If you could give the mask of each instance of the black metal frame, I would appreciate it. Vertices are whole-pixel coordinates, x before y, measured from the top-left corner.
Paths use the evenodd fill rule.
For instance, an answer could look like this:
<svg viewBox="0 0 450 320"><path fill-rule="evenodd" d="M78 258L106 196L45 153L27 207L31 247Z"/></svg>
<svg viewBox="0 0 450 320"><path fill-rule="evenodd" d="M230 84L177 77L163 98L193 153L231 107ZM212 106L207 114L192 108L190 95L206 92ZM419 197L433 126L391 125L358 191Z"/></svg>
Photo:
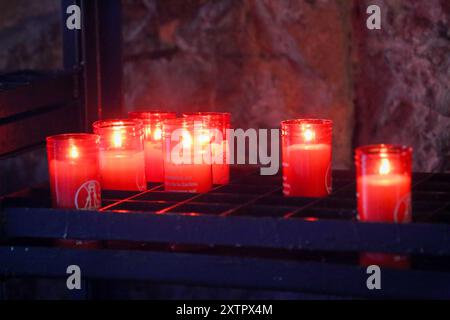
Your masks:
<svg viewBox="0 0 450 320"><path fill-rule="evenodd" d="M0 156L5 156L43 143L46 136L71 131L90 131L92 122L103 117L117 117L122 115L123 109L122 81L121 20L121 0L62 0L62 15L64 62L64 70L44 72L19 72L0 76ZM67 18L66 9L71 4L79 5L82 10L82 30L68 30L64 24Z"/></svg>
<svg viewBox="0 0 450 320"><path fill-rule="evenodd" d="M173 283L214 287L233 287L298 292L328 296L379 298L450 298L450 175L432 174L413 174L413 223L400 225L383 223L377 224L356 222L354 176L353 172L335 171L333 175L335 192L325 199L287 198L281 195L281 176L265 177L248 167L237 167L232 169L233 177L231 184L217 187L207 194L172 193L163 191L161 185L151 185L149 190L144 192L104 191L104 208L97 212L83 212L49 209L50 199L48 187L28 190L3 199L5 245L0 248L0 271L4 276L65 277L65 266L76 261L88 279L108 279L113 287L115 279L148 280L155 283ZM359 265L359 252L376 252L409 256L412 268L399 270L382 267L383 290L368 290L366 286L367 275L365 267ZM41 240L58 238L102 241L107 249L81 250L54 247L51 241Z"/></svg>

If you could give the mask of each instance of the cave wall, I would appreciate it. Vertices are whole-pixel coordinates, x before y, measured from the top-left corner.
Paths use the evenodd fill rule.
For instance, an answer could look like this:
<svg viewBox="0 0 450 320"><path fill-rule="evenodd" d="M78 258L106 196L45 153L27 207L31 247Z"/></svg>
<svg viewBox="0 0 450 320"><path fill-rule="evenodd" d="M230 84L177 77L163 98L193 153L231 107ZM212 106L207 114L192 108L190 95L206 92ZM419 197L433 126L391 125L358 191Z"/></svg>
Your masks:
<svg viewBox="0 0 450 320"><path fill-rule="evenodd" d="M125 23L124 35L125 75L125 102L128 109L143 109L151 107L180 111L189 110L208 110L231 111L233 116L233 126L243 128L267 128L278 127L281 120L299 117L324 117L334 119L334 158L336 166L343 167L350 165L352 149L351 142L354 118L353 111L350 50L351 46L350 2L329 0L316 1L230 0L205 1L201 0L184 1L164 0L131 1L123 0Z"/></svg>
<svg viewBox="0 0 450 320"><path fill-rule="evenodd" d="M385 142L410 144L415 148L414 169L422 171L450 170L450 30L449 26L450 4L447 0L152 0L122 0L124 20L123 33L125 106L127 110L161 108L178 111L191 110L209 110L232 111L234 127L277 127L281 120L296 117L330 117L335 121L334 136L334 161L336 167L352 167L353 147L364 144ZM60 0L17 1L0 1L0 73L20 69L56 69L62 66ZM379 4L382 10L382 30L367 31L365 9L370 4Z"/></svg>
<svg viewBox="0 0 450 320"><path fill-rule="evenodd" d="M449 170L450 164L450 0L411 1L389 0L381 1L366 0L355 2L354 23L354 42L356 59L354 69L356 122L355 145L375 143L397 143L411 145L414 149L414 166L416 170L426 171ZM358 27L365 19L365 8L370 4L379 4L383 13L382 30L373 32Z"/></svg>

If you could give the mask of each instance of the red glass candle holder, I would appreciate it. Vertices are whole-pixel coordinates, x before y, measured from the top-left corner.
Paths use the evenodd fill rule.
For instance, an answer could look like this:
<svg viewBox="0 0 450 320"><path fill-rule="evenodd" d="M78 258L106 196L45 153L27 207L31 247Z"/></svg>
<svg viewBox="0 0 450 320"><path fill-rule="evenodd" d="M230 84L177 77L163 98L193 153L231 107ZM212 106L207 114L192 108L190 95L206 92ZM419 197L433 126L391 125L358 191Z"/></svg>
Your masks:
<svg viewBox="0 0 450 320"><path fill-rule="evenodd" d="M193 117L182 118L166 120L163 125L163 133L164 173L164 186L166 191L199 193L208 192L212 187L211 145L209 132L206 123L201 119Z"/></svg>
<svg viewBox="0 0 450 320"><path fill-rule="evenodd" d="M53 207L58 208L84 210L98 210L101 206L101 192L99 162L99 136L91 134L65 134L47 137L47 151L49 171L49 176ZM99 241L83 241L75 240L61 239L56 241L56 245L71 248L96 249L100 247Z"/></svg>
<svg viewBox="0 0 450 320"><path fill-rule="evenodd" d="M308 197L324 197L330 194L332 190L331 163L332 159L332 126L333 124L331 120L308 119L298 119L296 120L288 120L282 122L282 153L283 185L283 192L285 196Z"/></svg>
<svg viewBox="0 0 450 320"><path fill-rule="evenodd" d="M411 221L411 178L412 156L412 148L404 146L390 145L381 144L361 147L356 149L356 156L355 156L357 176L357 197L358 217L360 221L373 222L389 222L402 223Z"/></svg>
<svg viewBox="0 0 450 320"><path fill-rule="evenodd" d="M153 183L164 182L164 164L162 146L162 125L165 120L176 118L176 112L168 112L152 111L150 112L129 112L129 118L143 121L144 137L145 165L147 183Z"/></svg>
<svg viewBox="0 0 450 320"><path fill-rule="evenodd" d="M355 157L357 176L357 197L358 219L365 222L377 222L406 223L411 221L411 183L412 149L406 146L386 145L374 145L357 148ZM409 257L400 255L379 253L366 253L360 253L360 264L364 266L375 265L392 268L405 269L410 266L410 262Z"/></svg>
<svg viewBox="0 0 450 320"><path fill-rule="evenodd" d="M142 122L135 120L105 120L93 123L94 132L100 136L100 167L102 188L107 190L146 191L145 165L144 146L144 134Z"/></svg>
<svg viewBox="0 0 450 320"><path fill-rule="evenodd" d="M48 137L47 140L47 151L49 170L49 175L53 207L58 208L86 210L94 210L100 208L101 204L101 193L99 163L99 136L91 134L64 134Z"/></svg>
<svg viewBox="0 0 450 320"><path fill-rule="evenodd" d="M212 166L213 184L221 185L229 183L230 179L229 150L229 142L227 136L227 130L230 129L230 124L231 114L222 112L195 112L193 113L184 113L183 117L193 117L196 119L201 119L206 122L208 128L211 134L211 146Z"/></svg>

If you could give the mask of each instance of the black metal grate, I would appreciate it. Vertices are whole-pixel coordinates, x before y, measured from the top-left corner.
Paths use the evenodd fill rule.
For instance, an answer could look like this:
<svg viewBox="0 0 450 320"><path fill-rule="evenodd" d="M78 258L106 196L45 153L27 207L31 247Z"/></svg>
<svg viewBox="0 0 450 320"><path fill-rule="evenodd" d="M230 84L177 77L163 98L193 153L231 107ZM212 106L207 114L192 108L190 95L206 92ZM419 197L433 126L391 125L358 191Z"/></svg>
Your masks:
<svg viewBox="0 0 450 320"><path fill-rule="evenodd" d="M259 169L246 167L233 167L231 183L227 185L217 186L211 191L205 194L177 193L165 192L162 184L152 184L147 191L141 192L117 191L103 191L103 206L99 211L130 212L145 212L149 213L206 216L265 217L312 220L316 219L345 220L356 220L357 215L356 211L355 184L354 173L349 171L333 171L333 193L328 197L322 199L287 197L283 197L281 185L282 181L281 175L273 176L259 176ZM423 223L450 223L450 175L444 174L420 173L414 173L412 195L413 221ZM51 206L48 187L43 186L14 194L5 198L3 205L7 207L36 207L43 208Z"/></svg>
<svg viewBox="0 0 450 320"><path fill-rule="evenodd" d="M356 205L354 173L347 171L333 171L333 195L323 199L301 198L287 198L282 195L281 186L282 180L281 176L260 176L257 170L234 168L233 173L233 178L230 184L222 186L217 186L210 192L206 194L196 194L163 192L163 185L152 185L148 191L137 193L110 191L104 191L104 205L101 211L140 212L153 212L170 214L234 216L271 217L291 219L321 219L356 220ZM413 177L413 218L415 222L450 223L450 180L448 175L438 174L416 173Z"/></svg>

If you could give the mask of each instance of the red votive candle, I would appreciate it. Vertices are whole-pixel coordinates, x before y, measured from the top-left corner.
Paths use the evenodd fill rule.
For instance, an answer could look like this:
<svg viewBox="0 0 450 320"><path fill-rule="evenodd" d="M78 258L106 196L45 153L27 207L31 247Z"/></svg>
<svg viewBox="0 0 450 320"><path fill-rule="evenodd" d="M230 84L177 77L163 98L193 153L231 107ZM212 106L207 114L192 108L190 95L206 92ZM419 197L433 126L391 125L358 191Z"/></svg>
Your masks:
<svg viewBox="0 0 450 320"><path fill-rule="evenodd" d="M47 138L47 150L49 169L49 175L53 207L58 208L86 210L94 210L101 207L101 193L99 163L99 136L91 134L65 134L63 135L52 136Z"/></svg>
<svg viewBox="0 0 450 320"><path fill-rule="evenodd" d="M101 193L99 163L99 136L91 134L64 134L62 135L52 136L47 138L47 151L49 171L49 176L53 207L58 208L84 210L95 210L101 208ZM75 240L61 239L56 241L56 245L70 248L89 249L96 249L101 245L96 241L83 241Z"/></svg>
<svg viewBox="0 0 450 320"><path fill-rule="evenodd" d="M308 197L324 197L330 194L332 190L331 168L332 152L332 120L306 119L298 119L296 120L288 120L282 122L282 152L283 184L283 192L285 196Z"/></svg>
<svg viewBox="0 0 450 320"><path fill-rule="evenodd" d="M357 197L358 219L365 222L373 222L406 223L411 221L411 178L412 156L412 148L404 146L390 145L373 145L357 148L356 152L357 188ZM365 266L370 265L377 265L386 267L403 269L409 267L410 262L408 257L394 254L374 253L361 253L360 258L360 263Z"/></svg>
<svg viewBox="0 0 450 320"><path fill-rule="evenodd" d="M192 113L183 113L184 117L197 117L203 118L211 134L211 144L212 166L213 184L221 185L230 183L230 166L228 162L229 144L227 137L227 130L230 129L230 121L231 115L230 113L216 112L196 112Z"/></svg>
<svg viewBox="0 0 450 320"><path fill-rule="evenodd" d="M137 119L143 121L144 137L145 165L147 183L148 182L153 183L164 182L164 164L162 146L162 124L164 120L176 118L176 112L168 112L152 111L150 112L130 112L128 116L132 119Z"/></svg>
<svg viewBox="0 0 450 320"><path fill-rule="evenodd" d="M171 119L165 121L163 125L163 132L164 172L164 183L165 191L176 192L182 192L201 193L208 192L212 187L212 177L210 132L202 118L190 117L185 118Z"/></svg>
<svg viewBox="0 0 450 320"><path fill-rule="evenodd" d="M144 138L142 122L135 120L105 120L93 123L94 132L100 136L100 162L101 184L103 189L110 190L141 191L146 190L145 167L144 146L143 142Z"/></svg>
<svg viewBox="0 0 450 320"><path fill-rule="evenodd" d="M412 152L411 147L391 145L371 145L357 148L356 152L357 188L357 195L358 217L360 221L373 222L389 222L402 223L411 221L411 174Z"/></svg>

